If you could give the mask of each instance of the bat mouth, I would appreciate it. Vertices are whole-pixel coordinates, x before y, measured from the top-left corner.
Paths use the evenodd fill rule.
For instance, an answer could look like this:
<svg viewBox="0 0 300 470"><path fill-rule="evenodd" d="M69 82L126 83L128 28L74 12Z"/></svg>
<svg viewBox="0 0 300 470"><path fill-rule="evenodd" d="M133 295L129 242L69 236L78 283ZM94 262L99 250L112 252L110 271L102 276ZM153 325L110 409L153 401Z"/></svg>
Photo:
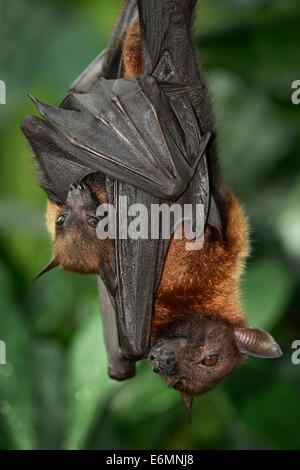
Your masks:
<svg viewBox="0 0 300 470"><path fill-rule="evenodd" d="M180 391L186 390L186 385L187 381L186 377L182 376L181 377L177 377L171 381L169 382L169 386L176 389Z"/></svg>

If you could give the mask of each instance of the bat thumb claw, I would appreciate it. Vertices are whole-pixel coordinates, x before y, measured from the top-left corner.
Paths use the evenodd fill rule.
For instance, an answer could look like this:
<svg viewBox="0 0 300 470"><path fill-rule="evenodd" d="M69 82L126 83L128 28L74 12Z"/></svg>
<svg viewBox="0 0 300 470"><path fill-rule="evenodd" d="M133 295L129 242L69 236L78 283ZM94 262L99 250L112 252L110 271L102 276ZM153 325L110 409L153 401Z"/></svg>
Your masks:
<svg viewBox="0 0 300 470"><path fill-rule="evenodd" d="M202 157L205 151L212 134L209 132L206 133L206 134L202 136L200 145L199 154L195 161L193 165L193 172L195 172Z"/></svg>
<svg viewBox="0 0 300 470"><path fill-rule="evenodd" d="M55 259L56 258L52 259L48 265L34 278L33 282L34 282L44 274L49 271L53 269L58 266L59 266L59 262Z"/></svg>

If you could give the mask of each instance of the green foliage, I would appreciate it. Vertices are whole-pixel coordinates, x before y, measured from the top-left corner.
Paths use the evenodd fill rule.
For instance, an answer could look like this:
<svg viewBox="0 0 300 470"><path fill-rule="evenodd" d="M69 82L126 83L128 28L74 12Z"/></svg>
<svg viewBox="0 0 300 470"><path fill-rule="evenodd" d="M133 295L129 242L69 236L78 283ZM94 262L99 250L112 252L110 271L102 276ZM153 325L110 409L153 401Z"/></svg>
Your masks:
<svg viewBox="0 0 300 470"><path fill-rule="evenodd" d="M36 111L25 94L29 92L47 102L58 104L67 92L68 86L105 45L121 1L77 0L35 2L28 0L22 2L2 0L0 7L1 28L0 77L7 85L7 105L0 105L0 149L1 161L0 184L0 338L7 343L7 364L0 366L0 448L5 449L259 449L299 449L299 417L300 367L291 363L291 342L300 336L298 315L300 246L299 107L291 105L291 82L299 78L299 16L296 0L200 0L195 31L197 47L207 75L213 99L218 129L220 157L227 180L246 209L251 227L252 253L243 282L243 302L250 325L270 329L286 353L283 359L273 361L250 358L214 391L194 402L193 426L188 426L178 393L165 386L143 361L139 364L137 377L124 383L113 382L107 375L95 279L54 271L35 285L30 281L50 257L50 246L43 215L45 196L37 185L29 150L19 128L22 117Z"/></svg>

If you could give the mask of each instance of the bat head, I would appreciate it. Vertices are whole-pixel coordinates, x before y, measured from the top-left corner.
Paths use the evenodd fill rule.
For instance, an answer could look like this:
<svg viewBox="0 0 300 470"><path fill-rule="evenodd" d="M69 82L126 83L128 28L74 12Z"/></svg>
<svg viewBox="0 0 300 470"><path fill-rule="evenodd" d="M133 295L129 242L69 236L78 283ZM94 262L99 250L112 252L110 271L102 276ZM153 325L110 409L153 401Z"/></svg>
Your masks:
<svg viewBox="0 0 300 470"><path fill-rule="evenodd" d="M99 199L99 194L95 193L90 185L85 182L75 183L70 185L65 204L61 206L50 204L50 208L47 215L49 231L54 235L54 243L53 247L54 257L52 261L37 277L57 266L61 266L64 270L76 272L83 274L99 274L99 264L104 261L109 252L108 241L100 241L97 235L96 230L99 219L96 214L97 208L101 202Z"/></svg>
<svg viewBox="0 0 300 470"><path fill-rule="evenodd" d="M96 232L97 225L99 221L96 212L99 202L89 186L85 183L74 183L70 186L65 205L56 217L55 224L54 254L55 258L64 270L82 273L99 273L99 262L102 256L101 247Z"/></svg>
<svg viewBox="0 0 300 470"><path fill-rule="evenodd" d="M246 355L250 355L265 358L274 358L282 355L280 348L270 334L263 330L254 328L239 328L224 320L214 317L202 315L194 315L162 327L156 337L148 357L151 366L154 372L160 374L166 381L168 385L182 392L186 406L192 396L206 393L227 376L239 365Z"/></svg>

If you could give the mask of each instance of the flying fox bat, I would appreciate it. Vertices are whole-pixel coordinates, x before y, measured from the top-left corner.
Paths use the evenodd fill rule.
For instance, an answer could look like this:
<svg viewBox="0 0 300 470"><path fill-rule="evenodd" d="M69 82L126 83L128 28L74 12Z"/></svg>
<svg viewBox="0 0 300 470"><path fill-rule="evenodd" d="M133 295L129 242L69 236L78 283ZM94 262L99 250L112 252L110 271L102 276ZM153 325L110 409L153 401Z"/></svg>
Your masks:
<svg viewBox="0 0 300 470"><path fill-rule="evenodd" d="M113 355L115 349L119 370L111 371L111 376L121 380L134 374L133 362L147 357L154 372L164 377L168 385L180 391L187 409L190 413L193 396L207 392L238 366L247 355L268 358L279 357L282 353L272 336L264 330L248 327L240 305L238 292L239 282L248 250L247 222L241 208L225 183L218 162L213 113L205 80L195 54L192 33L192 24L196 0L131 0L126 4L108 46L71 86L71 92L57 109L32 97L43 119L33 116L24 118L22 128L35 154L42 186L48 197L47 222L54 241L54 259L41 273L60 265L64 270L96 274L103 280L113 307L112 317L103 319L108 353ZM203 248L196 250L186 250L187 238L178 239L174 236L176 227L171 223L171 239L163 238L160 225L158 238L123 239L118 230L124 196L130 204L142 204L149 210L155 204L202 205ZM99 222L97 207L105 202L115 206L116 239L99 240L96 230ZM196 224L194 214L191 221L192 226ZM113 346L108 342L111 333Z"/></svg>

